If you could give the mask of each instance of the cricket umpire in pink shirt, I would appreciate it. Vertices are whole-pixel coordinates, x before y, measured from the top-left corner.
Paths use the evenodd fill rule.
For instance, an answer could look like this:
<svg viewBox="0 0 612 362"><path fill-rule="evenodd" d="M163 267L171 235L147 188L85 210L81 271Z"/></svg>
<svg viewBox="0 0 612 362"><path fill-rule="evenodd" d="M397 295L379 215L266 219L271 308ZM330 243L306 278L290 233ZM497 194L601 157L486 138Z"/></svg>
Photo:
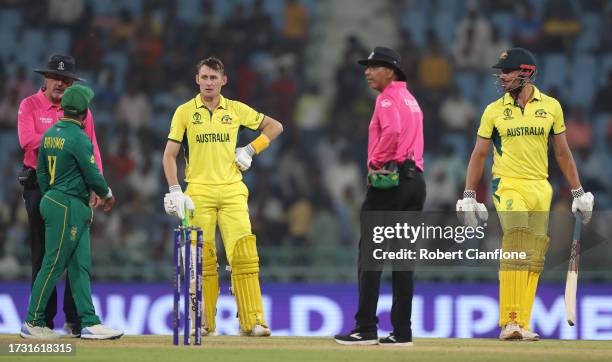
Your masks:
<svg viewBox="0 0 612 362"><path fill-rule="evenodd" d="M44 76L44 86L36 93L22 100L18 112L18 135L20 145L24 153L23 168L19 176L19 181L23 188L23 196L28 216L32 259L32 281L34 281L40 269L45 251L45 226L39 210L39 206L42 196L36 178L37 157L42 137L46 130L58 121L64 114L61 104L64 91L76 81L82 81L76 74L75 59L71 56L55 54L50 57L46 68L34 71ZM72 296L68 279L66 279L66 286L64 294L64 310L66 317L66 323L64 327L69 336L78 337L81 329L74 301ZM95 163L102 172L102 166L100 154L96 138L92 114L88 109L84 124L84 130L93 143ZM53 329L55 325L53 321L57 311L57 293L54 289L45 311L46 326ZM102 202L97 195L91 194L90 205L95 207L100 206Z"/></svg>
<svg viewBox="0 0 612 362"><path fill-rule="evenodd" d="M398 53L391 49L377 46L367 59L360 60L359 64L365 66L365 75L369 86L380 93L377 97L374 112L369 125L368 154L368 190L361 209L362 213L372 211L421 211L425 200L426 190L422 173L424 169L423 152L423 114L416 100L407 88L405 75L401 68L401 59ZM393 300L391 312L391 320L393 331L390 336L378 339L378 319L376 315L382 271L363 270L361 264L358 269L359 299L355 328L348 334L334 336L337 343L348 345L365 345L378 344L386 346L412 346L411 314L413 291L413 271L392 271L392 282ZM364 239L363 234L359 245L373 241Z"/></svg>

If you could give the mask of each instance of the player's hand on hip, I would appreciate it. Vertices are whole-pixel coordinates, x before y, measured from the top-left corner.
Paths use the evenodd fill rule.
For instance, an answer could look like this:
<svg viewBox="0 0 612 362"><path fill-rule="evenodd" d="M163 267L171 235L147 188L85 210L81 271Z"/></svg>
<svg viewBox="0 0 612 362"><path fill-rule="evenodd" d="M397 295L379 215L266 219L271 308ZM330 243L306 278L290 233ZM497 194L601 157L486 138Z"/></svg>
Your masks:
<svg viewBox="0 0 612 362"><path fill-rule="evenodd" d="M485 205L482 203L478 203L475 197L475 192L464 192L464 198L457 201L456 208L459 220L461 221L463 225L475 227L484 222L488 219L488 212Z"/></svg>
<svg viewBox="0 0 612 362"><path fill-rule="evenodd" d="M241 171L247 171L250 167L252 162L252 158L255 153L255 149L250 144L244 147L237 148L235 154L235 162L238 167Z"/></svg>
<svg viewBox="0 0 612 362"><path fill-rule="evenodd" d="M590 192L585 193L581 186L580 188L571 191L573 196L572 209L572 213L580 212L582 215L582 220L583 224L587 224L591 220L594 204L594 195Z"/></svg>

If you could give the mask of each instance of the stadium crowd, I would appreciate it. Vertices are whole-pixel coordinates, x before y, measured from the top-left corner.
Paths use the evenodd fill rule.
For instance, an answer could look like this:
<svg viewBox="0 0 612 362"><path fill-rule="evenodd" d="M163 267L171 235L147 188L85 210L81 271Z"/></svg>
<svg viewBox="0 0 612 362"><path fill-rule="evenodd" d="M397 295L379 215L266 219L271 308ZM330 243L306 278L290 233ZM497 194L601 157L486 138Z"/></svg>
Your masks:
<svg viewBox="0 0 612 362"><path fill-rule="evenodd" d="M254 162L244 179L251 189L249 207L262 258L264 278L316 279L313 273L287 273L288 266L346 264L352 279L353 265L342 250L356 242L359 208L365 189L365 164L368 126L373 94L369 90L356 60L367 55L367 48L357 33L347 38L334 79L307 79L309 34L319 15L317 1L287 0L283 2L259 0L232 2L210 0L158 1L36 1L2 0L0 20L0 277L11 281L29 274L26 219L19 183L15 180L23 159L17 142L16 117L20 100L36 91L42 80L31 71L55 51L75 56L79 73L96 91L92 109L106 176L117 198L116 212L108 215L96 211L92 232L93 276L95 280L160 280L168 278L173 220L164 214L161 201L166 185L161 168L161 156L174 108L198 92L193 80L197 61L212 54L224 60L229 81L222 94L244 102L284 123L285 134ZM427 198L426 210L452 210L464 186L465 170L483 106L498 97L490 67L509 46L525 46L537 55L540 67L535 86L560 99L565 111L568 140L578 164L584 187L596 194L599 210L612 206L610 144L612 140L612 40L612 1L468 1L391 1L398 9L395 20L402 43L398 44L409 86L421 104L425 117ZM571 196L555 163L551 162L551 182L557 191L553 209L569 208ZM335 88L331 100L324 97L323 87ZM478 199L490 199L484 183ZM245 145L254 134L245 133L240 143Z"/></svg>

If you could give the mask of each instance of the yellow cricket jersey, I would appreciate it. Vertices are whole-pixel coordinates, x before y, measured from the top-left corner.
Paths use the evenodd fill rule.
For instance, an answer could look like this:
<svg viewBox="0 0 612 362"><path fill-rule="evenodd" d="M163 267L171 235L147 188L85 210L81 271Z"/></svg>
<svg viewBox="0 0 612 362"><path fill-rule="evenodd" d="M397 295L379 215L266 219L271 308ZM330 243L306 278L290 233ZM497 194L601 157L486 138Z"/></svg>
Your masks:
<svg viewBox="0 0 612 362"><path fill-rule="evenodd" d="M527 103L524 110L519 107L509 93L488 105L483 114L478 132L479 137L491 139L494 145L493 176L503 176L524 179L540 180L548 178L548 140L550 133L559 134L565 131L564 117L560 103L556 99L542 93L534 86L533 96Z"/></svg>
<svg viewBox="0 0 612 362"><path fill-rule="evenodd" d="M258 129L265 116L243 103L221 97L218 107L212 113L206 108L199 94L192 99L178 107L175 112L172 120L168 139L182 143L184 148L187 165L186 170L185 181L189 183L215 185L236 183L242 179L241 172L235 164L235 151L237 143L238 133L241 127L247 127L254 130Z"/></svg>

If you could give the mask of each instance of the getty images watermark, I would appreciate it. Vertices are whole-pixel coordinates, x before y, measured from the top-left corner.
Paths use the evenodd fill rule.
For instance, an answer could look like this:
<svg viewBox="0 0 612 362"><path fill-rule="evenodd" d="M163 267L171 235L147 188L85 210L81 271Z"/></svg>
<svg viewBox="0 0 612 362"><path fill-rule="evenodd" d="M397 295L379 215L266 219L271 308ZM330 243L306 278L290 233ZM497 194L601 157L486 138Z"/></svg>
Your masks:
<svg viewBox="0 0 612 362"><path fill-rule="evenodd" d="M395 225L380 226L382 225L372 226L372 241L376 244L384 244L388 241L403 242L414 244L419 240L423 242L430 240L438 241L442 240L451 241L458 244L462 244L467 240L485 240L487 223L474 227L470 226L432 225L427 225L423 222L419 225L412 225L406 222L396 222ZM473 260L500 260L505 259L524 260L528 257L526 252L512 252L495 249L491 251L483 251L477 248L470 248L448 251L437 248L431 250L426 247L416 248L402 248L398 250L386 251L381 247L372 249L372 257L376 260L460 260L464 259Z"/></svg>
<svg viewBox="0 0 612 362"><path fill-rule="evenodd" d="M500 262L510 260L525 261L528 257L528 250L502 250L501 243L503 233L497 217L493 216L485 223L477 226L465 226L460 223L455 212L399 212L373 211L363 213L361 220L361 236L359 252L359 262L362 270L381 270L384 264L391 264L394 270L412 270L416 268L453 270L458 267L467 267L491 270L498 270Z"/></svg>

